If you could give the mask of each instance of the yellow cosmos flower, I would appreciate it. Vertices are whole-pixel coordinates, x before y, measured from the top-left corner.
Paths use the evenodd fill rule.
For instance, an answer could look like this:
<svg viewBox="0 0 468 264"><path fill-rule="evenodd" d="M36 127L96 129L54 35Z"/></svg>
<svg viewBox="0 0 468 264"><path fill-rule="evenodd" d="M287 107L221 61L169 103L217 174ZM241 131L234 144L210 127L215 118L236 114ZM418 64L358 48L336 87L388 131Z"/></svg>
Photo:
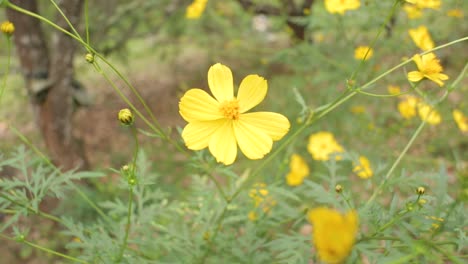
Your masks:
<svg viewBox="0 0 468 264"><path fill-rule="evenodd" d="M319 160L324 161L329 160L331 155L337 153L341 153L345 151L342 146L338 144L334 137L332 133L328 132L319 132L314 134L310 135L308 144L307 148L309 152L315 160ZM335 159L339 160L342 157L338 156L335 156Z"/></svg>
<svg viewBox="0 0 468 264"><path fill-rule="evenodd" d="M360 46L356 48L354 52L354 56L356 60L367 60L371 58L373 54L373 49L367 46Z"/></svg>
<svg viewBox="0 0 468 264"><path fill-rule="evenodd" d="M309 172L309 168L306 162L301 156L297 154L292 154L291 159L289 166L290 166L290 172L287 174L286 179L288 185L293 186L297 186L302 184L304 180L304 178L308 176Z"/></svg>
<svg viewBox="0 0 468 264"><path fill-rule="evenodd" d="M345 11L358 9L360 6L360 0L325 0L325 7L328 12L334 14L334 13L338 13L342 15L344 15Z"/></svg>
<svg viewBox="0 0 468 264"><path fill-rule="evenodd" d="M350 253L354 245L358 229L358 216L355 211L351 211L344 215L335 210L323 207L319 207L309 211L308 215L308 219L313 226L313 242L318 253L318 257L325 263L340 263L344 262Z"/></svg>
<svg viewBox="0 0 468 264"><path fill-rule="evenodd" d="M353 172L355 172L360 178L365 179L369 178L373 176L373 171L370 165L370 161L364 156L360 156L359 158L359 162L358 164L354 164Z"/></svg>
<svg viewBox="0 0 468 264"><path fill-rule="evenodd" d="M267 80L257 75L247 75L240 84L237 97L234 96L233 79L232 72L228 67L218 63L209 68L208 75L208 84L214 98L201 89L189 89L181 99L179 105L179 111L181 115L188 123L183 129L182 136L188 149L199 150L207 147L216 160L227 165L231 164L236 160L238 146L245 156L251 159L260 159L270 152L274 141L280 140L288 131L290 127L289 120L281 114L270 112L245 113L261 102L265 98L267 91Z"/></svg>
<svg viewBox="0 0 468 264"><path fill-rule="evenodd" d="M401 93L401 88L399 86L395 85L388 85L387 87L387 91L388 91L390 95L397 95Z"/></svg>
<svg viewBox="0 0 468 264"><path fill-rule="evenodd" d="M455 109L452 113L453 115L453 117L459 129L463 132L468 132L468 117L463 114L460 110Z"/></svg>
<svg viewBox="0 0 468 264"><path fill-rule="evenodd" d="M418 113L421 119L421 120L425 121L429 124L434 125L439 125L441 121L441 117L438 111L428 104L424 103L425 102L420 102L418 105Z"/></svg>
<svg viewBox="0 0 468 264"><path fill-rule="evenodd" d="M441 5L441 0L413 0L409 1L407 0L407 2L410 2L417 6L419 8L437 9L439 9Z"/></svg>
<svg viewBox="0 0 468 264"><path fill-rule="evenodd" d="M464 14L462 10L458 9L452 9L447 11L447 15L451 17L462 18L464 17Z"/></svg>
<svg viewBox="0 0 468 264"><path fill-rule="evenodd" d="M420 18L422 15L423 14L421 9L414 5L410 5L406 4L403 7L403 9L406 13L409 19L413 19Z"/></svg>
<svg viewBox="0 0 468 264"><path fill-rule="evenodd" d="M412 117L416 116L416 111L419 100L417 97L411 96L406 96L405 95L404 100L400 101L398 105L398 109L403 118L408 119L412 118Z"/></svg>
<svg viewBox="0 0 468 264"><path fill-rule="evenodd" d="M207 1L208 0L195 0L187 7L186 12L186 18L189 19L198 19L203 13L206 7Z"/></svg>
<svg viewBox="0 0 468 264"><path fill-rule="evenodd" d="M430 53L422 55L417 54L413 56L413 60L416 64L418 68L418 71L413 71L409 72L407 76L409 81L413 82L417 82L425 78L432 80L440 86L444 85L443 81L450 78L445 74L441 73L443 70L439 60L434 53Z"/></svg>
<svg viewBox="0 0 468 264"><path fill-rule="evenodd" d="M423 26L419 26L418 28L413 29L409 29L408 32L413 41L421 50L425 51L434 48L434 43L431 37L427 28L427 27Z"/></svg>

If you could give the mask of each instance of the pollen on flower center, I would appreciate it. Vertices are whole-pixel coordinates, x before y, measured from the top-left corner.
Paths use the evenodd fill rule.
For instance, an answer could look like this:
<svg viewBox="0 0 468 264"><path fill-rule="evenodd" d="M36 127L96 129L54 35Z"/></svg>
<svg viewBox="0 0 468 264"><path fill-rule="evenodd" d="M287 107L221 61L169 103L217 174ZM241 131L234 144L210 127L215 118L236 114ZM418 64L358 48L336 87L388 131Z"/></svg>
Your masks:
<svg viewBox="0 0 468 264"><path fill-rule="evenodd" d="M219 108L221 112L226 118L230 119L235 120L239 119L239 104L237 99L235 99L228 101L223 101L225 102L221 103L220 108Z"/></svg>

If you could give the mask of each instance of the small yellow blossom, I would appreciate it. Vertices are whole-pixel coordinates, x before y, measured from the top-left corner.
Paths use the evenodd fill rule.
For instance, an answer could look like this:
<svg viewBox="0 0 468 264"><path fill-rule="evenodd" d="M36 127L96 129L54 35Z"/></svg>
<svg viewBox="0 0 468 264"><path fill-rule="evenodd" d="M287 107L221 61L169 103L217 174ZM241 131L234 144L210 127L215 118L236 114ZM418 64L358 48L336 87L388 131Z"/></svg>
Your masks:
<svg viewBox="0 0 468 264"><path fill-rule="evenodd" d="M419 100L417 97L411 96L407 95L409 96L405 96L403 100L399 102L398 106L398 110L404 119L409 119L413 117L416 116L416 111Z"/></svg>
<svg viewBox="0 0 468 264"><path fill-rule="evenodd" d="M203 13L206 7L207 1L208 0L195 0L187 7L186 12L186 18L189 19L198 19Z"/></svg>
<svg viewBox="0 0 468 264"><path fill-rule="evenodd" d="M15 29L14 24L12 22L8 21L5 21L1 23L0 27L0 31L4 33L5 35L10 36L14 33Z"/></svg>
<svg viewBox="0 0 468 264"><path fill-rule="evenodd" d="M462 18L464 17L464 14L462 10L458 9L452 9L447 11L447 15L451 17Z"/></svg>
<svg viewBox="0 0 468 264"><path fill-rule="evenodd" d="M359 162L358 164L354 164L353 172L355 172L360 178L365 179L369 178L373 176L373 171L370 165L370 161L364 156L360 156L359 158Z"/></svg>
<svg viewBox="0 0 468 264"><path fill-rule="evenodd" d="M257 221L258 220L258 216L256 212L254 211L250 211L248 214L248 219L253 222Z"/></svg>
<svg viewBox="0 0 468 264"><path fill-rule="evenodd" d="M134 118L133 114L130 109L126 108L125 109L121 109L118 114L118 118L121 123L121 124L125 125L129 125L133 124Z"/></svg>
<svg viewBox="0 0 468 264"><path fill-rule="evenodd" d="M414 5L410 5L406 4L403 7L403 9L406 13L409 19L413 19L420 18L422 15L423 14L421 9Z"/></svg>
<svg viewBox="0 0 468 264"><path fill-rule="evenodd" d="M409 34L414 43L418 46L421 50L426 51L434 48L434 43L426 26L420 26L417 28L407 30Z"/></svg>
<svg viewBox="0 0 468 264"><path fill-rule="evenodd" d="M409 1L407 0L407 2L411 2L412 3L416 6L421 9L423 8L434 9L439 9L441 5L441 0L413 0Z"/></svg>
<svg viewBox="0 0 468 264"><path fill-rule="evenodd" d="M388 91L390 95L397 95L401 93L401 88L399 86L395 85L388 85L387 90Z"/></svg>
<svg viewBox="0 0 468 264"><path fill-rule="evenodd" d="M459 110L456 109L452 111L453 119L454 119L459 129L463 132L468 132L468 117L463 114L464 113Z"/></svg>
<svg viewBox="0 0 468 264"><path fill-rule="evenodd" d="M292 154L291 159L289 166L290 166L290 170L286 177L286 181L288 185L293 186L297 186L302 184L304 180L304 178L308 176L309 172L309 168L306 162L302 157L297 154Z"/></svg>
<svg viewBox="0 0 468 264"><path fill-rule="evenodd" d="M248 159L260 159L270 152L274 141L280 140L289 130L290 126L289 120L281 114L270 112L245 113L259 104L265 98L267 91L267 80L257 75L247 75L241 83L236 98L234 95L233 78L231 70L226 66L219 63L210 67L208 74L208 84L214 98L202 89L189 89L181 99L179 105L179 113L188 123L181 132L187 148L194 150L208 149L218 162L230 165L236 160L238 146Z"/></svg>
<svg viewBox="0 0 468 264"><path fill-rule="evenodd" d="M416 190L416 193L419 195L423 195L425 192L425 188L421 186L422 187L418 187Z"/></svg>
<svg viewBox="0 0 468 264"><path fill-rule="evenodd" d="M450 79L447 75L442 73L443 68L440 64L439 60L434 53L430 53L422 55L417 54L413 56L413 61L417 64L418 71L413 71L409 72L407 76L409 81L416 82L420 81L424 78L430 79L436 83L440 86L444 86L443 80Z"/></svg>
<svg viewBox="0 0 468 264"><path fill-rule="evenodd" d="M333 14L336 13L341 14L339 15L344 15L345 12L349 10L354 10L359 8L360 6L360 0L325 0L325 7L328 12Z"/></svg>
<svg viewBox="0 0 468 264"><path fill-rule="evenodd" d="M429 124L434 125L439 125L441 121L441 117L438 111L428 104L424 103L425 102L420 102L418 105L418 113L421 119L421 120L425 121Z"/></svg>
<svg viewBox="0 0 468 264"><path fill-rule="evenodd" d="M310 135L308 144L307 148L309 152L312 156L314 160L318 160L323 161L329 160L332 154L341 153L345 151L342 146L338 144L334 137L332 133L323 131L319 132ZM335 158L336 160L342 159L338 154Z"/></svg>
<svg viewBox="0 0 468 264"><path fill-rule="evenodd" d="M257 208L259 207L266 213L270 211L270 209L276 205L276 201L269 195L269 192L264 183L258 183L253 186L253 187L249 192L249 197L252 198L255 207Z"/></svg>
<svg viewBox="0 0 468 264"><path fill-rule="evenodd" d="M373 49L367 46L359 46L355 49L354 54L354 56L356 60L366 60L370 59L373 55Z"/></svg>
<svg viewBox="0 0 468 264"><path fill-rule="evenodd" d="M313 242L318 253L318 257L325 263L340 263L344 262L351 252L355 242L358 229L358 216L355 211L351 211L346 214L342 214L335 210L323 207L319 207L309 211L308 216L308 220L313 226Z"/></svg>
<svg viewBox="0 0 468 264"><path fill-rule="evenodd" d="M366 110L365 106L359 105L354 105L356 106L352 106L350 109L350 111L354 114L360 114L365 112Z"/></svg>

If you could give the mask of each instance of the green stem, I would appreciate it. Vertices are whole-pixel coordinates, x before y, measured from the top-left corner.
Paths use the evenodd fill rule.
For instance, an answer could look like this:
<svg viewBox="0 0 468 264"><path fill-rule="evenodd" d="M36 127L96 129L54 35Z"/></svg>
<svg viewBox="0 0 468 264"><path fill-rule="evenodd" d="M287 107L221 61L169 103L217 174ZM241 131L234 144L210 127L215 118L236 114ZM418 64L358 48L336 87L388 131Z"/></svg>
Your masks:
<svg viewBox="0 0 468 264"><path fill-rule="evenodd" d="M123 255L128 244L128 239L131 226L132 204L133 206L133 186L131 186L129 190L129 194L128 199L129 199L128 206L127 217L127 221L124 238L120 251L119 256L117 262L121 262L120 261L123 257Z"/></svg>
<svg viewBox="0 0 468 264"><path fill-rule="evenodd" d="M407 143L405 147L393 164L387 173L384 177L383 181L381 183L375 190L371 197L368 200L365 206L364 205L364 210L366 210L381 191L387 182L402 159L414 142L422 130L426 123L424 120L419 126L412 136L408 143Z"/></svg>
<svg viewBox="0 0 468 264"><path fill-rule="evenodd" d="M89 45L90 41L89 30L89 15L88 0L85 0L84 5L85 24L86 43Z"/></svg>
<svg viewBox="0 0 468 264"><path fill-rule="evenodd" d="M8 37L7 44L7 62L5 74L3 78L2 85L0 89L0 103L3 96L4 90L6 89L6 85L9 74L11 61L11 37Z"/></svg>
<svg viewBox="0 0 468 264"><path fill-rule="evenodd" d="M28 205L25 205L17 201L16 201L5 195L0 193L0 197L14 204L26 209L32 213L43 217L56 222L61 223L62 223L61 219L47 213L43 212L39 210L35 210L35 209ZM17 211L12 210L15 212Z"/></svg>
<svg viewBox="0 0 468 264"><path fill-rule="evenodd" d="M19 242L22 243L23 243L36 249L42 251L46 252L50 254L58 256L71 261L79 263L88 264L89 262L61 253L45 247L39 245L25 240L23 240ZM0 234L0 237L11 241L19 241L16 239L11 237L5 236L7 235Z"/></svg>
<svg viewBox="0 0 468 264"><path fill-rule="evenodd" d="M66 22L67 24L72 30L76 37L82 40L81 36L79 34L67 17L57 4L52 0L50 0L50 1L54 7L55 7L62 17Z"/></svg>

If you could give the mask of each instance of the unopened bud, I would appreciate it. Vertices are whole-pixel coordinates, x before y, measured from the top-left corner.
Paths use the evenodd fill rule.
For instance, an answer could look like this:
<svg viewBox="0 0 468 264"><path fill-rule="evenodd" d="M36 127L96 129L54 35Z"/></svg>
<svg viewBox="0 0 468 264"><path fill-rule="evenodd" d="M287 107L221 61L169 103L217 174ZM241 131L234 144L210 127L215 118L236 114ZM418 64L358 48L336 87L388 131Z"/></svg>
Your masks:
<svg viewBox="0 0 468 264"><path fill-rule="evenodd" d="M417 194L419 195L423 195L425 192L425 188L423 187L418 187L416 191Z"/></svg>
<svg viewBox="0 0 468 264"><path fill-rule="evenodd" d="M134 118L133 114L130 109L126 108L125 109L121 109L118 114L118 118L121 123L128 126L133 124Z"/></svg>
<svg viewBox="0 0 468 264"><path fill-rule="evenodd" d="M341 193L343 189L342 185L338 184L335 186L335 190L337 193Z"/></svg>
<svg viewBox="0 0 468 264"><path fill-rule="evenodd" d="M9 21L4 21L0 26L0 31L4 33L5 35L10 36L14 33L15 29L14 24Z"/></svg>
<svg viewBox="0 0 468 264"><path fill-rule="evenodd" d="M85 60L89 63L93 63L94 61L94 54L90 53L87 53L85 56Z"/></svg>

